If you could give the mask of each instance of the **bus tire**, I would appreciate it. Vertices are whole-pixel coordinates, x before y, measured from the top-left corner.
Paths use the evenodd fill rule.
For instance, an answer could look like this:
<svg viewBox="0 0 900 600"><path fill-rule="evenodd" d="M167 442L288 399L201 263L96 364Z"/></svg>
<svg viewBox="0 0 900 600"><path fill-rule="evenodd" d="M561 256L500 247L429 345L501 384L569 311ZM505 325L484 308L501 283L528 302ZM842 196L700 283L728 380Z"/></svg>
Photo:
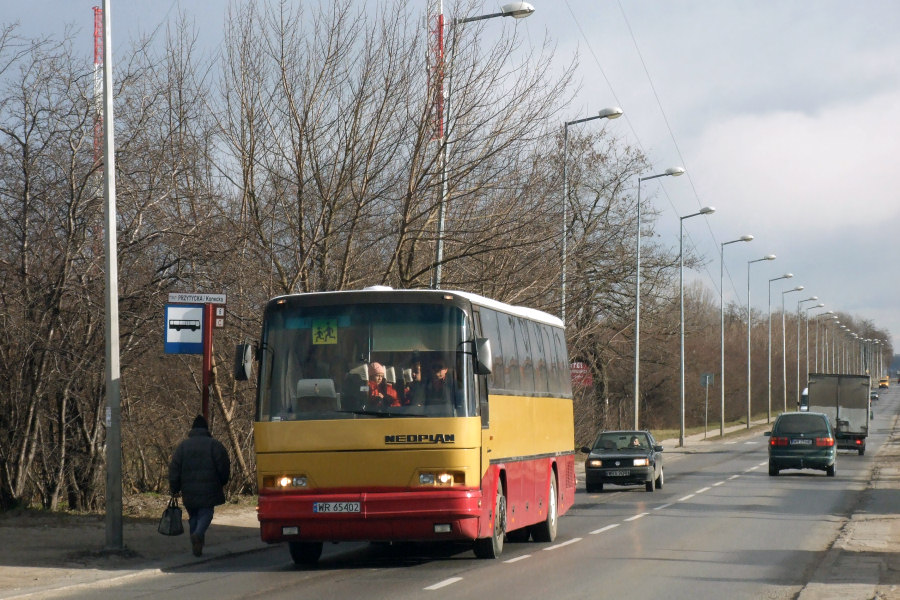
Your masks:
<svg viewBox="0 0 900 600"><path fill-rule="evenodd" d="M532 533L532 538L537 542L552 542L556 539L558 527L558 502L556 477L555 473L551 473L549 495L548 493L547 515L546 520L533 526Z"/></svg>
<svg viewBox="0 0 900 600"><path fill-rule="evenodd" d="M318 561L322 553L323 547L323 542L289 542L289 552L294 563L298 566L314 566Z"/></svg>
<svg viewBox="0 0 900 600"><path fill-rule="evenodd" d="M484 559L491 559L499 557L503 550L506 522L506 501L502 488L502 484L498 479L495 503L493 513L493 524L491 536L486 538L479 538L474 540L473 549L476 557Z"/></svg>

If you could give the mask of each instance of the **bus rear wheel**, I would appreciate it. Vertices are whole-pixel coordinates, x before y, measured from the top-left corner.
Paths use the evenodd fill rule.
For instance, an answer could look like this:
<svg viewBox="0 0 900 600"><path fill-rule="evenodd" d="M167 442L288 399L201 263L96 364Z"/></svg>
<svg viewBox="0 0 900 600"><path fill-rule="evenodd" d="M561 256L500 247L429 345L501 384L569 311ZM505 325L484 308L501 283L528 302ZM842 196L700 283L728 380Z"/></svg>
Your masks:
<svg viewBox="0 0 900 600"><path fill-rule="evenodd" d="M473 550L477 558L491 559L499 557L503 549L506 521L506 501L503 491L501 482L498 481L494 508L492 533L490 537L475 539L473 546Z"/></svg>
<svg viewBox="0 0 900 600"><path fill-rule="evenodd" d="M548 496L546 520L533 526L532 535L535 542L553 542L557 536L558 522L557 485L555 474L551 474L550 485Z"/></svg>
<svg viewBox="0 0 900 600"><path fill-rule="evenodd" d="M322 553L323 547L323 542L289 542L289 551L294 564L300 566L314 566L318 561Z"/></svg>

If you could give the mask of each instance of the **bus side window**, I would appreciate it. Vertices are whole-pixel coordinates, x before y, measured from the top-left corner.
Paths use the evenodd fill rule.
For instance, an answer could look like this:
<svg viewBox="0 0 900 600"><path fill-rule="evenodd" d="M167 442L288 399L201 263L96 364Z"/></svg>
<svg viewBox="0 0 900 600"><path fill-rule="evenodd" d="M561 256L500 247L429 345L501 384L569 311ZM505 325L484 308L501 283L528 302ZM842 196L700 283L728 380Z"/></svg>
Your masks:
<svg viewBox="0 0 900 600"><path fill-rule="evenodd" d="M501 342L503 349L505 372L504 371L505 389L511 391L521 390L519 367L513 324L515 317L505 314L498 314L498 321L500 332Z"/></svg>
<svg viewBox="0 0 900 600"><path fill-rule="evenodd" d="M534 391L534 372L532 358L531 345L528 330L528 322L524 319L516 316L515 331L517 353L520 367L521 377L519 389L526 394L532 394Z"/></svg>
<svg viewBox="0 0 900 600"><path fill-rule="evenodd" d="M529 329L532 340L532 351L534 367L535 392L540 395L546 395L548 392L548 372L543 331L548 327L542 324L534 322L529 322Z"/></svg>
<svg viewBox="0 0 900 600"><path fill-rule="evenodd" d="M493 369L487 380L491 390L502 389L506 388L504 353L501 341L500 331L498 323L498 313L490 309L486 309L482 307L480 311L481 319L481 336L489 339L491 343Z"/></svg>

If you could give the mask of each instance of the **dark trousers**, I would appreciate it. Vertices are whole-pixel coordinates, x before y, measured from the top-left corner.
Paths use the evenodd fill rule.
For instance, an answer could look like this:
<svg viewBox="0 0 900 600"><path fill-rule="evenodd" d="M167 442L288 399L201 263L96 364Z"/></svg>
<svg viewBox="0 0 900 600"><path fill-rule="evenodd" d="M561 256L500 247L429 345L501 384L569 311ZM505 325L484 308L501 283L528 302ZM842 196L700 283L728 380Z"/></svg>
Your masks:
<svg viewBox="0 0 900 600"><path fill-rule="evenodd" d="M214 507L202 507L200 508L187 508L189 519L189 531L190 535L198 535L202 540L211 523L214 515Z"/></svg>

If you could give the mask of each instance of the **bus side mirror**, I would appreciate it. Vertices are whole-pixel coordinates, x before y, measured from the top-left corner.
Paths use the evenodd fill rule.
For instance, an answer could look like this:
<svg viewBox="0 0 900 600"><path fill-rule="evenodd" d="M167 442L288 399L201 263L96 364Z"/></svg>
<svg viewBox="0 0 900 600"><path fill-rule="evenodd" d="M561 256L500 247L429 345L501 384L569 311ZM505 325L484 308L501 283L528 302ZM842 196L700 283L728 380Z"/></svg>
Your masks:
<svg viewBox="0 0 900 600"><path fill-rule="evenodd" d="M236 347L233 375L236 381L248 381L252 375L253 351L253 346L250 344L237 344Z"/></svg>
<svg viewBox="0 0 900 600"><path fill-rule="evenodd" d="M475 338L475 364L474 369L476 375L489 375L492 371L492 356L490 340L486 338Z"/></svg>

